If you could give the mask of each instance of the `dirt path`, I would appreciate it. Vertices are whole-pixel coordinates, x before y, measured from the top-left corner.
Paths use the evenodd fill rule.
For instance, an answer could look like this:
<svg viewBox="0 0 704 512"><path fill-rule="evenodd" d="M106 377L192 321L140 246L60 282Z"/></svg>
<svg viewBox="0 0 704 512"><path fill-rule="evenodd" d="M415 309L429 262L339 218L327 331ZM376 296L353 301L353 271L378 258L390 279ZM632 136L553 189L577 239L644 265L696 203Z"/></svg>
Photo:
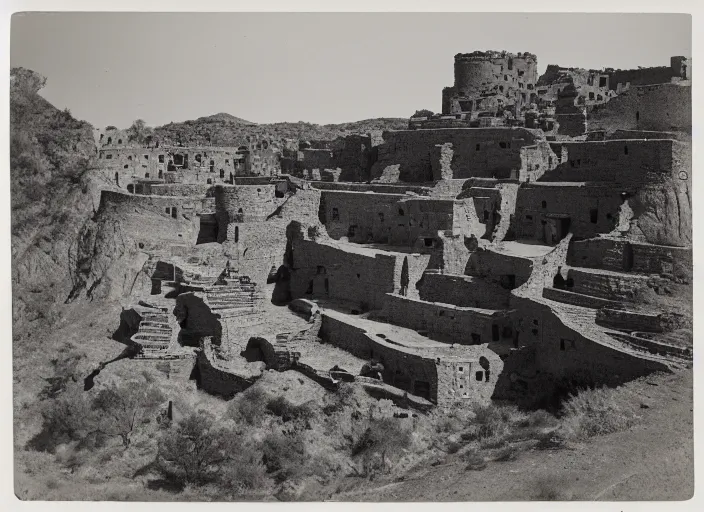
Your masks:
<svg viewBox="0 0 704 512"><path fill-rule="evenodd" d="M516 461L491 462L484 471L466 471L462 463L451 463L414 472L401 482L371 484L331 497L336 500L384 501L502 501L540 499L607 500L687 500L693 495L693 402L692 371L688 370L674 375L667 375L648 380L655 385L641 383L635 390L636 397L650 407L641 409L642 417L636 426L627 431L596 438L568 449L553 451L533 451L522 453Z"/></svg>

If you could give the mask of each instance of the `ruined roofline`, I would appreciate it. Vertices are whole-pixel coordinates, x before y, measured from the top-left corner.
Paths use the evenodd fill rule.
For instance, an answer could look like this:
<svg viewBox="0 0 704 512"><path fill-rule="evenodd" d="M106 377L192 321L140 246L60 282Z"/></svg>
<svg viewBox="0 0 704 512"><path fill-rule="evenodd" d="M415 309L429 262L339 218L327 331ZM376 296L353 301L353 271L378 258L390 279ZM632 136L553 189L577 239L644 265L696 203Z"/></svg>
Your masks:
<svg viewBox="0 0 704 512"><path fill-rule="evenodd" d="M455 61L481 61L497 59L504 59L508 58L517 59L524 59L527 61L537 62L537 55L527 52L514 54L506 51L489 50L487 51L476 51L469 53L459 53L454 56Z"/></svg>

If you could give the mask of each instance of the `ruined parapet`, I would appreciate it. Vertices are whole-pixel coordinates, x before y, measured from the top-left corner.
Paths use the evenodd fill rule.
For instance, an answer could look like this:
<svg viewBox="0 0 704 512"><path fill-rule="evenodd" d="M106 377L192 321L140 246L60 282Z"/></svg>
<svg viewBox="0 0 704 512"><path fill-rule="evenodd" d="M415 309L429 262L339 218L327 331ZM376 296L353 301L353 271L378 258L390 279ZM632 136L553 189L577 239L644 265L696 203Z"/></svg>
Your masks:
<svg viewBox="0 0 704 512"><path fill-rule="evenodd" d="M433 178L435 180L450 180L454 178L451 166L454 154L452 143L436 144L431 150L431 162Z"/></svg>

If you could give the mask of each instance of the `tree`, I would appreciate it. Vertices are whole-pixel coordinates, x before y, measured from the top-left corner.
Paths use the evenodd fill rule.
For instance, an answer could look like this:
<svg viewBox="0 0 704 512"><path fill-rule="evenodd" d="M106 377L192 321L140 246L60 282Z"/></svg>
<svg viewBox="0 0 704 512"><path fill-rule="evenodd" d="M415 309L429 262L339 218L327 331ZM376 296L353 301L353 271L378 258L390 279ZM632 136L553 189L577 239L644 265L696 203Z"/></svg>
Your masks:
<svg viewBox="0 0 704 512"><path fill-rule="evenodd" d="M187 483L202 484L217 479L221 471L221 467L237 452L238 437L229 430L217 427L213 417L209 414L200 412L191 414L181 421L175 429L171 429L165 433L159 443L158 456L158 464L163 473L180 481Z"/></svg>
<svg viewBox="0 0 704 512"><path fill-rule="evenodd" d="M434 114L432 111L425 109L421 109L423 110L418 110L410 117L412 118L425 117L431 118Z"/></svg>
<svg viewBox="0 0 704 512"><path fill-rule="evenodd" d="M132 433L145 417L145 415L165 400L159 389L152 386L144 387L143 383L131 382L124 384L120 387L114 386L101 390L93 401L91 407L92 411L93 431L97 434L120 437L125 448L129 447Z"/></svg>
<svg viewBox="0 0 704 512"><path fill-rule="evenodd" d="M136 142L142 144L146 143L147 137L153 135L153 130L151 127L147 126L145 120L139 119L134 121L130 127L127 131L128 136L128 140L132 142Z"/></svg>

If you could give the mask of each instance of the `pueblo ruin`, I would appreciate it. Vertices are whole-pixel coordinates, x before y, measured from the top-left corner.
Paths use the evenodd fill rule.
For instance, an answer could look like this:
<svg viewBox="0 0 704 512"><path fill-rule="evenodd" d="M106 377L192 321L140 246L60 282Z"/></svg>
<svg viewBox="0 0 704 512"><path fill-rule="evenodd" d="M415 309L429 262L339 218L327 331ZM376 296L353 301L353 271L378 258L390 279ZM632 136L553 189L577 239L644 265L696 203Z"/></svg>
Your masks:
<svg viewBox="0 0 704 512"><path fill-rule="evenodd" d="M150 282L124 306L115 338L139 348L132 364L169 363L173 377L196 380L201 389L228 399L254 383L266 370L302 372L329 390L349 381L374 394L419 408L453 408L501 399L527 405L545 400L569 386L618 385L649 373L687 366L692 360L691 319L675 298L678 285L690 283L692 270L691 189L691 62L681 56L658 68L585 70L552 65L539 77L535 54L479 51L454 56L454 84L441 91L441 113L418 111L405 130L351 135L332 141L255 140L238 147L187 146L167 141L134 144L119 130L102 130L98 136L100 170L106 183L96 215L98 239L117 229ZM86 236L79 251L90 251L97 239ZM90 269L81 278L90 282Z"/></svg>

